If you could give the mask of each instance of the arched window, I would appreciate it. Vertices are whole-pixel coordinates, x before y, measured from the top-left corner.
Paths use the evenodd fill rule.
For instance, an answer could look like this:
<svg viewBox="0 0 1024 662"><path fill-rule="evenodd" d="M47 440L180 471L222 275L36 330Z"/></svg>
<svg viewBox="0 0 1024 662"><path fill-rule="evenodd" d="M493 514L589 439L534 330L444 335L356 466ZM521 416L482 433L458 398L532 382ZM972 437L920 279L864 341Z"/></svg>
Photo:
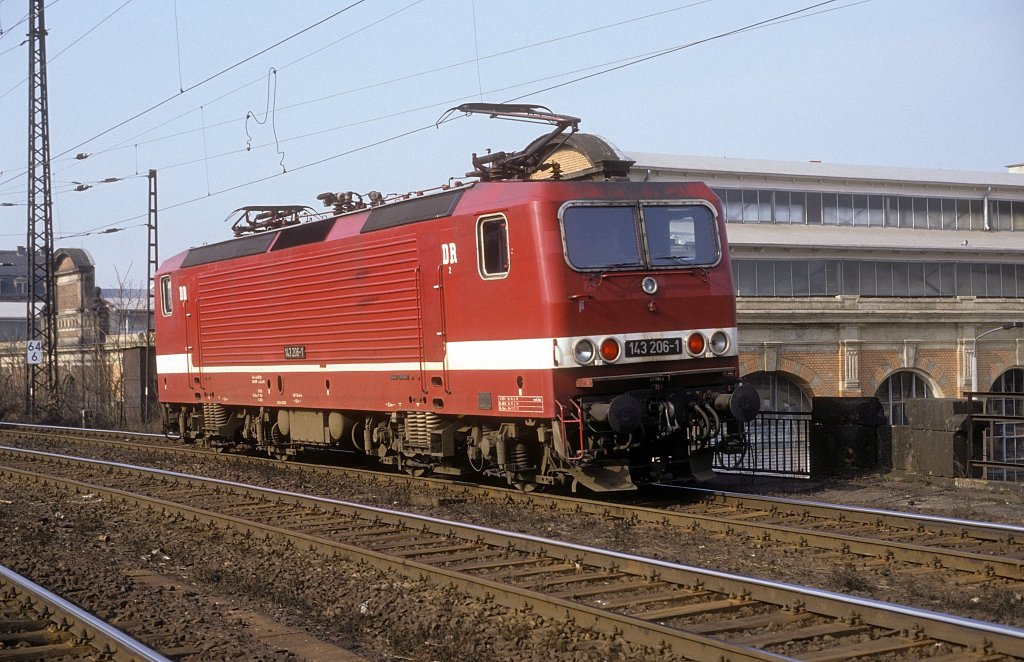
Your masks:
<svg viewBox="0 0 1024 662"><path fill-rule="evenodd" d="M990 435L986 440L985 454L988 459L999 462L1024 463L1024 424L1016 422L993 422ZM1024 416L1024 369L1014 368L1003 372L992 385L991 392L1006 393L1007 397L992 397L987 399L986 413L999 416ZM1015 470L988 468L986 478L993 480L1020 480L1024 472Z"/></svg>
<svg viewBox="0 0 1024 662"><path fill-rule="evenodd" d="M990 390L993 392L1024 395L1024 368L1013 368L1002 373L993 384ZM989 400L990 408L990 413L1019 416L1024 415L1024 398L1011 398L994 398Z"/></svg>
<svg viewBox="0 0 1024 662"><path fill-rule="evenodd" d="M754 387L758 392L761 398L761 412L811 412L811 399L803 387L785 373L776 371L760 371L749 374L742 379L744 383Z"/></svg>
<svg viewBox="0 0 1024 662"><path fill-rule="evenodd" d="M930 398L934 396L932 387L924 377L907 369L893 373L880 385L875 394L879 399L886 413L891 425L907 425L907 420L904 408L907 400L918 398Z"/></svg>

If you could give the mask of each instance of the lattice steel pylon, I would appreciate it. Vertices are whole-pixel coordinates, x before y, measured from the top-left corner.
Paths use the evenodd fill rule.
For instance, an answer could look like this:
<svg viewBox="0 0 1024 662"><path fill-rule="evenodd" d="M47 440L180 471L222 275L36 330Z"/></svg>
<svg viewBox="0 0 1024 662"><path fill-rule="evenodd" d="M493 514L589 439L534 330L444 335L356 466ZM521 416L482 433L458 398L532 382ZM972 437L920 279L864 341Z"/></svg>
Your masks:
<svg viewBox="0 0 1024 662"><path fill-rule="evenodd" d="M142 370L141 370L143 389L142 418L143 422L148 422L151 395L150 390L150 359L151 339L153 335L153 321L155 297L155 285L153 280L158 267L159 258L158 251L158 209L157 186L157 170L151 169L148 174L149 190L149 205L147 226L148 236L147 275L147 294L146 318L147 322L146 341L146 351L142 361Z"/></svg>
<svg viewBox="0 0 1024 662"><path fill-rule="evenodd" d="M29 32L28 37L29 52L28 165L28 255L29 265L27 314L29 342L41 343L41 363L26 362L26 411L30 416L36 413L37 398L41 395L52 405L57 378L55 282L53 267L52 199L46 68L44 0L30 0Z"/></svg>

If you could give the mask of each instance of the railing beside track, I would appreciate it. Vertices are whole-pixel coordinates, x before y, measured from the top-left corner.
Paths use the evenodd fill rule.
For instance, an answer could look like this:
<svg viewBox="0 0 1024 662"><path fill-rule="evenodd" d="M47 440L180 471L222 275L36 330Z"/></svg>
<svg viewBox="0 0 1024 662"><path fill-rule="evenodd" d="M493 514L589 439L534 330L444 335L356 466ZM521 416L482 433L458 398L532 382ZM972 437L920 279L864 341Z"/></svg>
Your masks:
<svg viewBox="0 0 1024 662"><path fill-rule="evenodd" d="M714 471L725 473L779 476L806 479L811 478L809 445L811 422L811 412L792 412L768 411L759 413L756 418L745 425L746 443L730 447L716 452L713 464Z"/></svg>

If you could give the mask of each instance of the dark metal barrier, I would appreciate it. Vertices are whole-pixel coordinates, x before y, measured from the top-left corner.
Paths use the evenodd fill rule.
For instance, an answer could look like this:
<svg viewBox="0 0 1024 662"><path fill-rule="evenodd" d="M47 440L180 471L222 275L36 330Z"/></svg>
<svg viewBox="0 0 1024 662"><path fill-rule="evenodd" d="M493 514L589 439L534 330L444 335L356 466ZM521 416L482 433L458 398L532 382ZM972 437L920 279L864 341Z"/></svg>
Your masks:
<svg viewBox="0 0 1024 662"><path fill-rule="evenodd" d="M717 472L807 478L811 477L809 450L811 412L761 412L754 420L746 424L747 443L740 448L735 448L736 452L716 452L712 468Z"/></svg>
<svg viewBox="0 0 1024 662"><path fill-rule="evenodd" d="M972 415L973 429L973 439L968 470L968 476L1001 481L1024 482L1024 393L988 392L967 393L968 400L981 402L983 414Z"/></svg>

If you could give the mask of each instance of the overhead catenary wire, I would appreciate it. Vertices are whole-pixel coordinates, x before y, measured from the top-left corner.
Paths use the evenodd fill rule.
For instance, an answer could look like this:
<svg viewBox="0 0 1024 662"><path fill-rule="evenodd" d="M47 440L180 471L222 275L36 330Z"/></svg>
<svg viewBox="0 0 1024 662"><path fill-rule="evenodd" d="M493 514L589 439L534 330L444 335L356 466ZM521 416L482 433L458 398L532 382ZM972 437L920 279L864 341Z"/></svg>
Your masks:
<svg viewBox="0 0 1024 662"><path fill-rule="evenodd" d="M477 93L437 101L394 112L354 121L340 125L277 140L275 135L275 142L253 145L247 142L245 148L232 149L212 155L208 153L206 141L205 130L218 126L239 121L235 119L215 124L206 124L203 118L199 129L192 129L175 135L202 132L204 153L201 157L167 164L160 164L155 168L162 171L198 164L207 165L207 182L209 191L208 165L209 161L247 152L252 150L308 138L321 136L329 133L398 117L426 110L447 108L475 97ZM506 86L483 91L486 94L495 94L529 85L607 66L610 62L606 62L543 77L519 82ZM612 62L623 62L640 56L633 56ZM291 108L295 105L284 107Z"/></svg>
<svg viewBox="0 0 1024 662"><path fill-rule="evenodd" d="M542 89L532 90L528 93L506 100L508 102L519 100L524 98L570 85L592 78L630 67L634 65L699 45L752 30L770 24L786 22L784 19L798 15L816 8L832 4L839 0L823 0L823 1L805 8L790 12L729 31L674 47L621 64L614 66ZM862 0L853 4L860 4L871 0Z"/></svg>
<svg viewBox="0 0 1024 662"><path fill-rule="evenodd" d="M0 52L0 56L18 49L23 46L27 45L27 40L25 40ZM5 93L4 97L7 94Z"/></svg>
<svg viewBox="0 0 1024 662"><path fill-rule="evenodd" d="M717 39L747 31L769 27L787 22L867 3L872 0L860 0L822 11L809 12L815 8L831 4L839 0L827 0L801 10L794 11L703 39L672 47L602 63L531 80L487 91L488 95L587 71L599 69L599 71L541 89L547 91L592 78L597 75L614 71ZM446 107L473 98L475 94L418 106L414 108L344 124L340 126L282 139L278 142L286 142L321 135L326 133L438 107ZM205 138L204 134L204 157L171 164L161 165L158 169L163 170L201 163L207 164L208 194L183 202L186 204L267 180L285 174L284 172L261 178L214 192L209 186L208 167L209 161L249 150L231 150L210 156L205 150ZM435 125L431 125L404 132L395 137L387 138L294 168L297 171L376 146L390 142L394 139L410 135ZM521 99L539 92L535 90L508 100ZM267 147L270 143L255 146L256 148ZM204 122L202 131L209 127ZM133 220L140 217L136 216L125 220Z"/></svg>
<svg viewBox="0 0 1024 662"><path fill-rule="evenodd" d="M407 109L352 122L329 128L289 137L273 143L265 143L255 146L247 145L246 150L236 149L193 160L159 166L161 171L183 166L191 165L212 159L216 159L281 143L324 135L333 132L431 109L446 108L473 98L476 94L468 94L459 97L433 102ZM645 61L703 43L711 39L704 39L673 47L631 56L517 83L485 91L486 94L494 94L549 80L561 78L596 69L600 70L595 73L545 88L545 91L571 84L604 73L617 70L629 65ZM727 36L743 31L757 29L823 13L867 3L874 0L859 0L836 8L797 17L792 17L782 20L769 19L719 36ZM534 95L536 91L511 99L506 102ZM828 0L816 6L837 2L839 0ZM280 108L293 108L297 104Z"/></svg>
<svg viewBox="0 0 1024 662"><path fill-rule="evenodd" d="M82 147L99 138L139 118L168 103L179 96L204 85L216 79L234 69L315 28L335 18L366 1L367 0L355 0L351 4L340 10L262 49L238 61L168 97L125 119L89 138L58 154L54 158L59 158Z"/></svg>
<svg viewBox="0 0 1024 662"><path fill-rule="evenodd" d="M425 1L416 0L335 40L302 56L275 68L280 71L307 59L339 43L371 28L400 14ZM129 144L147 144L155 140L137 141L141 137L198 110L197 106L174 116L154 126L121 141L110 148L98 150L97 155L123 148ZM201 104L207 106L222 100L265 79L262 75ZM211 124L207 128L212 128L237 121L237 117ZM188 133L193 131L173 133L171 137ZM290 108L297 104L279 109Z"/></svg>
<svg viewBox="0 0 1024 662"><path fill-rule="evenodd" d="M488 90L485 94L494 94L545 81L594 70L612 71L634 63L640 62L696 45L708 40L700 40L673 47L651 51L584 67ZM329 128L276 140L275 144L312 137L369 123L397 117L424 110L445 106L470 99L474 95L467 95L435 102L362 120L347 123ZM212 156L204 154L204 158L163 165L158 168L162 170L198 163L208 159L215 159L252 150L252 143L247 143L246 148L226 151ZM792 17L784 20L771 19L721 35L732 34L736 32L768 27L768 21L773 25L795 19ZM331 95L316 99L280 107L279 111L289 110L297 107L331 98L338 95ZM146 144L194 132L198 129L191 129L148 141L143 141L137 144ZM340 93L344 94L368 89L406 78L402 77ZM207 129L236 122L237 118L220 122L202 125ZM859 0L827 11L833 11L869 2L872 0ZM593 31L588 30L582 32L537 43L542 44ZM531 46L527 46L484 57L491 57L521 50ZM554 89L576 81L569 81L543 89ZM598 71L577 80L581 80L602 73ZM805 18L825 12L815 12L798 18ZM443 69L434 69L427 72L420 72L412 76L438 71ZM452 66L472 63L472 60L467 60ZM267 147L269 142L256 146L256 148ZM523 96L527 96L537 93L533 91ZM659 12L651 16L665 13ZM828 0L833 3L838 0Z"/></svg>
<svg viewBox="0 0 1024 662"><path fill-rule="evenodd" d="M206 165L205 169L207 188L207 196L211 195L211 190L209 164L208 150L206 137L205 116L203 107L201 105L200 109L201 113L202 131L204 155L204 162Z"/></svg>
<svg viewBox="0 0 1024 662"><path fill-rule="evenodd" d="M28 12L24 16L4 30L0 28L0 40L12 33L13 29L28 21L32 13ZM57 4L61 0L53 0L50 2L45 4L45 9L48 9Z"/></svg>
<svg viewBox="0 0 1024 662"><path fill-rule="evenodd" d="M175 35L177 59L177 64L179 79L179 92L184 93L184 87L182 69L181 53L180 34L180 30L178 16L178 7L177 0L174 0L174 15Z"/></svg>
<svg viewBox="0 0 1024 662"><path fill-rule="evenodd" d="M110 127L88 139L52 157L49 161L52 163L77 150L89 143L151 112L176 98L220 77L228 72L313 29L333 19L366 1L367 0L356 0L344 8L270 45L186 88L175 94L170 96L140 112ZM20 177L25 171L21 170L12 177L0 182L0 186ZM18 86L0 95L1 99ZM424 0L418 0L412 4L417 4ZM54 0L54 4L60 0Z"/></svg>
<svg viewBox="0 0 1024 662"><path fill-rule="evenodd" d="M66 51L75 45L134 0L126 0L123 4L103 18L92 27L54 55L48 58L47 64L50 64L62 55ZM22 79L16 84L0 95L1 100L27 82L28 77ZM15 49L27 44L26 40L0 53L1 55ZM45 6L48 8L57 3L55 1Z"/></svg>
<svg viewBox="0 0 1024 662"><path fill-rule="evenodd" d="M126 0L125 2L104 17L84 33L62 49L50 58L48 64L59 58L60 56L94 31L132 2L134 0Z"/></svg>
<svg viewBox="0 0 1024 662"><path fill-rule="evenodd" d="M781 24L794 20L806 18L839 9L843 9L867 3L872 0L859 0L828 10L808 13L815 9L834 4L840 0L825 0L804 8L782 14L708 37L633 58L628 61L611 65L607 63L598 66L604 67L599 71L567 81L523 94L508 100L521 99L541 92L560 88L673 53L745 32ZM454 116L440 123L432 123L414 128L297 166L286 172L278 172L211 192L203 196L199 196L163 206L162 210L174 209L216 196L297 172L416 134L460 118L462 116ZM94 229L94 231L144 218L145 215L135 215ZM474 94L463 98L473 98Z"/></svg>
<svg viewBox="0 0 1024 662"><path fill-rule="evenodd" d="M479 42L475 0L471 0L474 47L476 71L480 102L483 101L483 88L480 64Z"/></svg>
<svg viewBox="0 0 1024 662"><path fill-rule="evenodd" d="M488 60L626 25L709 3L715 0L698 0L681 6L551 38L486 55L420 71L323 96L279 107L277 111L283 111L393 84L475 63L479 60ZM196 132L201 129L188 129L152 139L139 141L143 135L200 110L198 106L172 117L149 129L125 139L111 147L94 151L91 155L98 155L118 150L152 143ZM281 70L300 62L336 44L420 4L423 0L415 1L328 44L276 68ZM261 76L205 102L203 106L208 106L265 79ZM203 125L207 130L236 122L237 116L229 119ZM74 157L66 159L55 157L50 161L75 161ZM618 59L614 62L626 61L636 56ZM11 180L0 182L0 187Z"/></svg>
<svg viewBox="0 0 1024 662"><path fill-rule="evenodd" d="M698 0L682 6L544 40L498 52L437 67L350 89L309 100L279 107L281 111L327 100L350 94L361 92L472 64L477 61L497 58L530 49L656 17L715 1L713 0ZM322 51L421 3L424 0L417 0L398 10L352 32L341 38L276 68L281 71ZM148 133L199 109L194 108L177 115L153 127L120 142L107 151L121 148ZM261 76L203 103L207 106L236 93L256 83L263 81L265 77ZM211 128L236 121L231 119L207 126ZM137 144L144 144L167 138L162 137L147 141L142 141ZM174 133L166 137L174 137L190 131ZM95 153L104 153L103 149Z"/></svg>
<svg viewBox="0 0 1024 662"><path fill-rule="evenodd" d="M26 13L23 17L11 25L7 27L5 31L0 32L0 40L12 33L13 29L24 23L28 21L30 14ZM47 8L51 5L46 5Z"/></svg>
<svg viewBox="0 0 1024 662"><path fill-rule="evenodd" d="M277 70L271 66L267 76L267 97L263 120L260 120L254 112L248 111L245 118L245 130L247 138L246 151L251 149L252 138L248 128L248 122L251 117L259 125L263 125L270 121L273 136L277 152L280 157L279 162L283 172L287 170L284 164L285 153L280 149L280 143L277 132L276 122Z"/></svg>

